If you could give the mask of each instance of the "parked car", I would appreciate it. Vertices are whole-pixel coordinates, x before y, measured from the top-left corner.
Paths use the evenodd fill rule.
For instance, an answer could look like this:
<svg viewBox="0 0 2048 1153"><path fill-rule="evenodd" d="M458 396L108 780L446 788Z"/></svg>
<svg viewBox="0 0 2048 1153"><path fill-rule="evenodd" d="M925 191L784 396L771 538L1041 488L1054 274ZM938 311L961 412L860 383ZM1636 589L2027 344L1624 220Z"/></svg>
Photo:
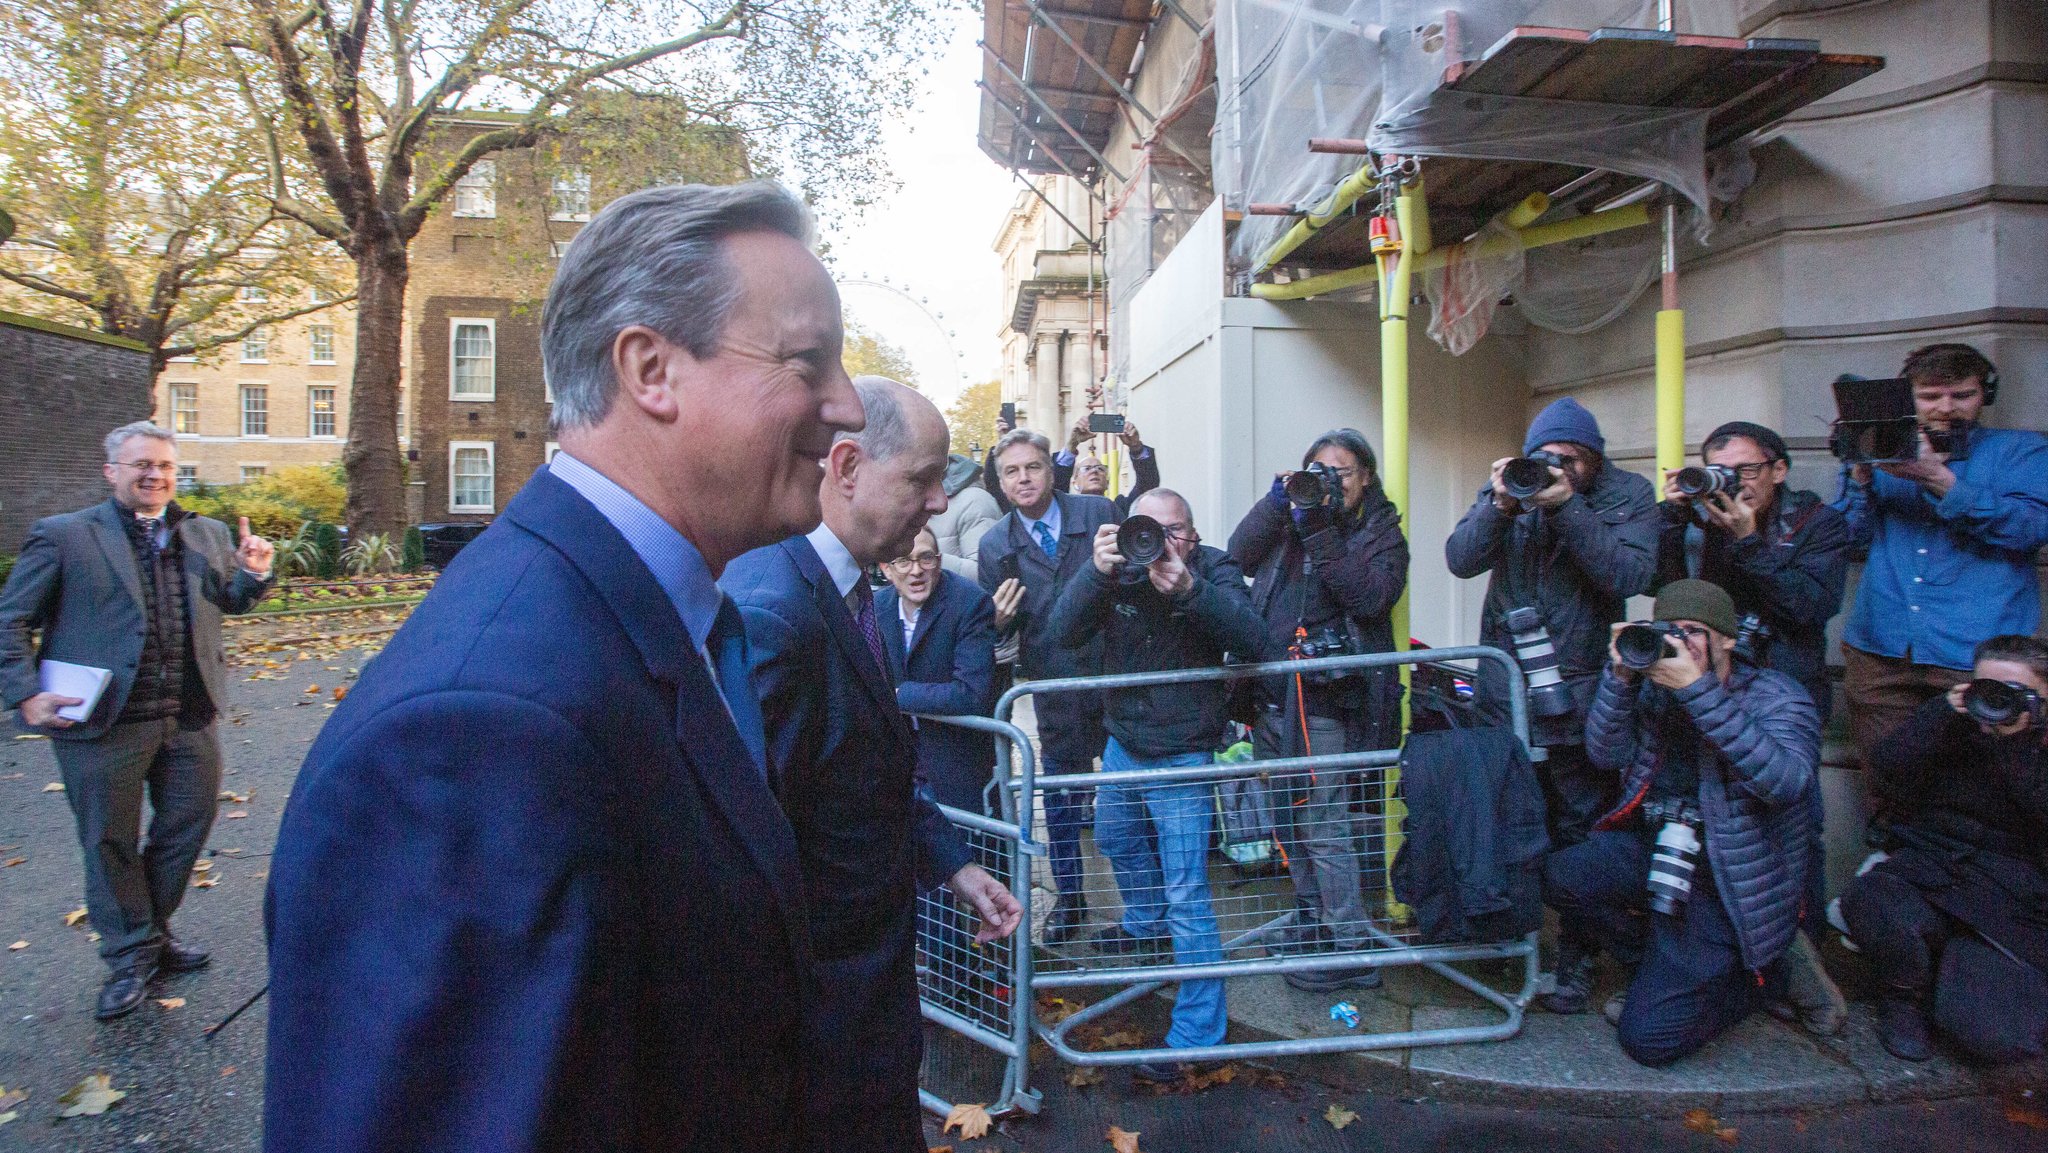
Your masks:
<svg viewBox="0 0 2048 1153"><path fill-rule="evenodd" d="M425 561L428 567L438 570L444 569L467 544L478 536L488 527L487 523L475 522L444 522L418 525L424 547Z"/></svg>

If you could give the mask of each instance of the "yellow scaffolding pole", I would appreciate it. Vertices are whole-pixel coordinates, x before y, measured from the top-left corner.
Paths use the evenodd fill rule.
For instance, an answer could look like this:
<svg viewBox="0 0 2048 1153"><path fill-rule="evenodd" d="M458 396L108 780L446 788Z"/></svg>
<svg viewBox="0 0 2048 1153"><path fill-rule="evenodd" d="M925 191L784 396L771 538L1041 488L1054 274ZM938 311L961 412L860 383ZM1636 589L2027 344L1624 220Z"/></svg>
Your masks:
<svg viewBox="0 0 2048 1153"><path fill-rule="evenodd" d="M1253 269L1252 275L1256 276L1273 267L1338 215L1375 187L1376 180L1371 163L1367 162L1338 184L1326 200L1309 211L1260 256Z"/></svg>
<svg viewBox="0 0 2048 1153"><path fill-rule="evenodd" d="M1684 312L1679 306L1677 279L1676 238L1676 205L1666 205L1663 216L1662 307L1655 317L1655 393L1657 477L1655 486L1661 495L1665 473L1684 467L1686 451L1685 424L1685 333Z"/></svg>
<svg viewBox="0 0 2048 1153"><path fill-rule="evenodd" d="M1382 444L1380 478L1384 491L1397 510L1401 532L1406 537L1409 531L1410 485L1409 455L1410 435L1408 317L1412 276L1416 261L1428 253L1430 241L1424 188L1420 180L1401 189L1395 199L1398 251L1376 261L1380 276ZM1386 833L1383 857L1390 866L1404 839L1401 831L1407 810L1399 795L1399 769L1384 773L1382 802ZM1409 591L1405 586L1392 611L1392 631L1397 652L1410 649ZM1407 690L1411 682L1411 665L1399 666L1403 692L1402 730L1405 735L1408 723ZM1390 870L1386 897L1387 907L1395 919L1405 919L1408 913L1393 898Z"/></svg>

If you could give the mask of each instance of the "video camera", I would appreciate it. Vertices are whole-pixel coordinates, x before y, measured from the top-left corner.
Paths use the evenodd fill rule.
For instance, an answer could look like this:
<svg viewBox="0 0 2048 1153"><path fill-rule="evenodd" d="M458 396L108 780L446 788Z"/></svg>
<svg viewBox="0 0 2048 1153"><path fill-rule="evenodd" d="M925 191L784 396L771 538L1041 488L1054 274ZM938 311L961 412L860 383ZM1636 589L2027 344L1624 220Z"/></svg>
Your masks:
<svg viewBox="0 0 2048 1153"><path fill-rule="evenodd" d="M1830 450L1839 460L1859 464L1901 463L1919 459L1919 437L1924 432L1931 448L1956 462L1967 458L1969 422L1958 422L1944 429L1919 423L1910 378L1874 380L1844 373L1832 383L1839 418L1833 422L1829 443Z"/></svg>

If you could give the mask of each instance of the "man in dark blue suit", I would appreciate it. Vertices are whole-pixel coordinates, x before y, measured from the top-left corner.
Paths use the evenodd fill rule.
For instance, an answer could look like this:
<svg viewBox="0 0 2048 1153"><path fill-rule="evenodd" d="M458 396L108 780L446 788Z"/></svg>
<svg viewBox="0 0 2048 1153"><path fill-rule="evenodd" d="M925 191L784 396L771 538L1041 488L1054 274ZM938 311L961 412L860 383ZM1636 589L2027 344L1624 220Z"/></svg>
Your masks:
<svg viewBox="0 0 2048 1153"><path fill-rule="evenodd" d="M974 581L943 571L936 537L929 528L921 529L909 554L889 561L885 569L891 586L876 593L876 612L890 663L898 706L908 714L989 716L995 699L993 603ZM989 735L945 722L915 722L918 730L918 766L938 803L973 812L995 811L984 804L994 765L994 745Z"/></svg>
<svg viewBox="0 0 2048 1153"><path fill-rule="evenodd" d="M653 188L616 200L582 230L561 263L543 315L543 344L561 452L460 557L330 720L302 767L279 834L266 908L272 978L264 1141L268 1150L754 1150L833 1148L830 1135L799 1130L797 1104L839 1069L805 1062L800 1039L811 1005L808 928L794 837L770 790L739 615L713 582L733 556L818 523L819 464L835 431L860 428L862 414L840 362L842 328L835 286L808 248L809 215L783 188L757 184Z"/></svg>
<svg viewBox="0 0 2048 1153"><path fill-rule="evenodd" d="M820 493L823 522L817 529L737 558L720 580L744 619L768 740L770 773L793 827L810 917L817 999L804 1027L805 1065L836 1074L809 1082L801 1102L808 1131L830 1134L833 1153L921 1153L923 1148L918 1090L923 1035L915 967L917 892L945 884L982 916L981 941L1007 936L1022 918L1016 898L976 863L918 779L916 736L897 704L867 569L904 553L933 513L943 509L948 432L938 409L912 389L876 376L856 379L867 428L857 437L841 435L830 448Z"/></svg>
<svg viewBox="0 0 2048 1153"><path fill-rule="evenodd" d="M1050 627L1052 608L1065 585L1091 563L1093 538L1099 527L1122 519L1115 505L1103 497L1056 492L1051 446L1044 436L1026 428L1004 433L992 451L998 477L1013 508L983 535L978 548L978 580L994 600L997 633L1019 635L1018 671L1034 680L1101 673L1101 641L1095 637L1073 648L1059 644ZM1077 790L1057 790L1045 794L1047 840L1059 899L1044 922L1043 942L1057 946L1074 938L1086 920L1080 835L1088 822L1088 794ZM1042 774L1091 772L1106 743L1100 693L1056 693L1034 699Z"/></svg>

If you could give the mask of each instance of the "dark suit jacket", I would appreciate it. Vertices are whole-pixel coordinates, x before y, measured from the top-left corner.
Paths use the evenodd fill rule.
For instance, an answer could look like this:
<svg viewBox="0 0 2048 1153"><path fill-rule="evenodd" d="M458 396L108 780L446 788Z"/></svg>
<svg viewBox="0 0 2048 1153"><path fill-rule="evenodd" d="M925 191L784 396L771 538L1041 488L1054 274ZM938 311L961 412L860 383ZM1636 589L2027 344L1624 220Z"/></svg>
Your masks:
<svg viewBox="0 0 2048 1153"><path fill-rule="evenodd" d="M906 655L897 592L893 587L877 591L876 609L891 662L898 703L906 713L989 716L995 699L993 603L976 583L942 570L920 614ZM938 802L973 812L984 812L984 790L991 780L995 754L991 736L939 721L925 721L918 725L918 765Z"/></svg>
<svg viewBox="0 0 2048 1153"><path fill-rule="evenodd" d="M88 740L103 736L126 704L142 656L146 626L141 574L122 517L130 515L111 499L93 507L40 520L30 530L0 598L0 701L12 708L40 691L36 664L45 658L110 669L113 675L97 706L84 723L47 731L56 740ZM271 585L241 570L231 530L217 520L188 515L174 528L183 546L191 651L207 693L216 709L226 702L221 623L223 613L240 614L256 606ZM32 630L42 629L40 649L30 643Z"/></svg>
<svg viewBox="0 0 2048 1153"><path fill-rule="evenodd" d="M777 794L794 827L817 957L818 1005L805 1027L806 1066L821 1072L804 1094L806 1125L835 1151L922 1151L918 1089L923 1037L915 972L915 910L918 887L940 885L971 858L916 776L916 735L899 709L887 671L877 665L822 560L806 538L795 537L736 558L720 579L745 621Z"/></svg>
<svg viewBox="0 0 2048 1153"><path fill-rule="evenodd" d="M268 1150L796 1150L800 1020L809 1007L808 950L793 836L672 604L622 536L576 491L543 470L457 560L325 726L298 776L277 841L266 908L271 982L265 1139Z"/></svg>
<svg viewBox="0 0 2048 1153"><path fill-rule="evenodd" d="M1103 497L1055 493L1062 517L1056 560L1047 559L1017 512L1011 511L982 537L978 551L978 578L985 591L992 593L1007 577L1020 577L1027 591L1011 630L1020 632L1019 668L1033 679L1095 675L1102 671L1100 638L1069 649L1058 644L1050 626L1052 608L1062 587L1083 567L1092 563L1093 536L1099 526L1120 521L1115 505ZM1043 751L1065 771L1087 771L1092 759L1100 755L1105 744L1100 693L1060 693L1034 698Z"/></svg>

